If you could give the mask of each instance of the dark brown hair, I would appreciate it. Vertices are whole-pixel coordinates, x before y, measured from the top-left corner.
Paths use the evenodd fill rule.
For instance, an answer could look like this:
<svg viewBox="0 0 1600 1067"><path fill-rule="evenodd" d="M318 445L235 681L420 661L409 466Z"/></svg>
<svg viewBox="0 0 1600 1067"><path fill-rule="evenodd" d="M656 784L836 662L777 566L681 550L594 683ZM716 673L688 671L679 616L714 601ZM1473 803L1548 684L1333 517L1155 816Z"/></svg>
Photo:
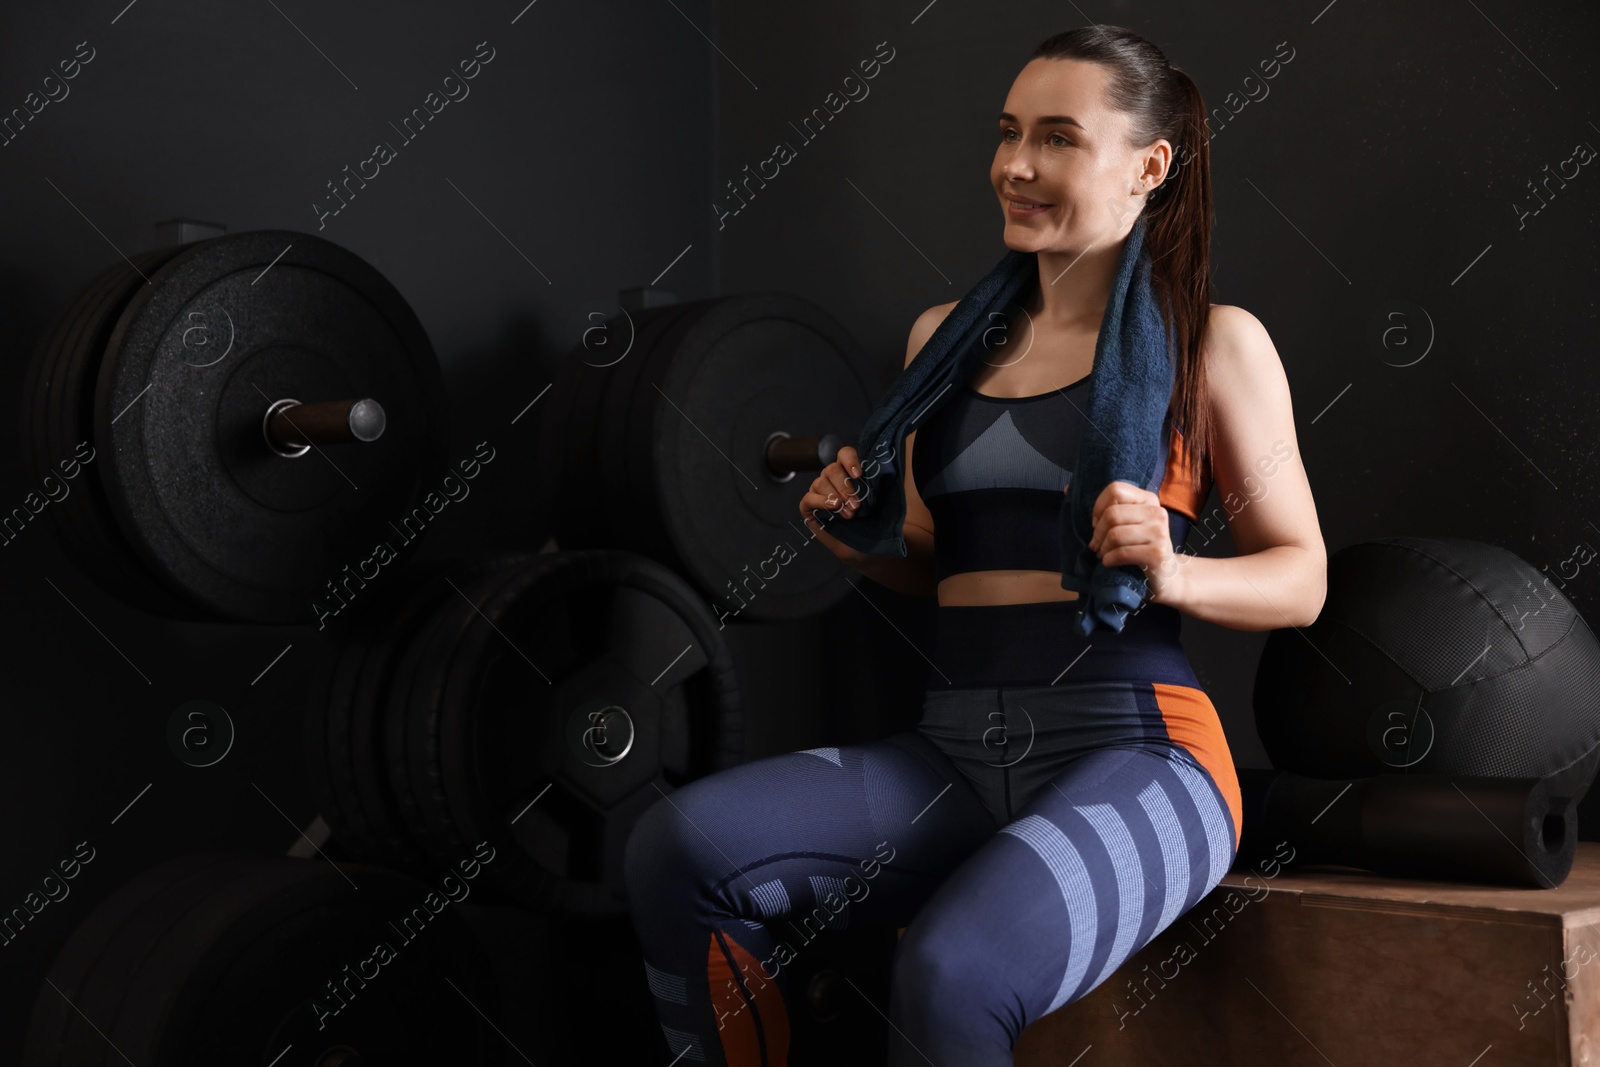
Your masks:
<svg viewBox="0 0 1600 1067"><path fill-rule="evenodd" d="M1146 145L1163 136L1174 146L1168 174L1162 184L1147 195L1143 211L1153 282L1172 324L1176 345L1176 376L1171 409L1188 453L1189 475L1197 486L1208 461L1213 433L1201 347L1212 295L1210 240L1213 218L1206 109L1199 88L1187 72L1171 65L1159 47L1131 30L1115 25L1090 25L1059 33L1040 42L1030 59L1077 59L1100 64L1109 72L1105 102L1130 118L1130 147Z"/></svg>

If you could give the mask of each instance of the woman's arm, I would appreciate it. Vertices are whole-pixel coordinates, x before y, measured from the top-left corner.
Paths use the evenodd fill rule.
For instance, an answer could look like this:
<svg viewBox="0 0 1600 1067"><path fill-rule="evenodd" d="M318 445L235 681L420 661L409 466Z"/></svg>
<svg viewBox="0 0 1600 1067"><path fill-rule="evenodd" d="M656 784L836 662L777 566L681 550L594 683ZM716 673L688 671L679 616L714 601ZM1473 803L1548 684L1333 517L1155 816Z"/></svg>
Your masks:
<svg viewBox="0 0 1600 1067"><path fill-rule="evenodd" d="M1211 451L1211 472L1239 553L1227 558L1202 557L1174 549L1168 518L1157 495L1128 482L1110 482L1094 502L1094 533L1089 546L1106 566L1140 565L1149 582L1149 600L1236 630L1270 630L1289 625L1311 625L1328 593L1328 556L1294 435L1294 412L1282 363L1263 325L1246 310L1218 303L1206 331L1206 370L1216 433Z"/></svg>
<svg viewBox="0 0 1600 1067"><path fill-rule="evenodd" d="M1320 612L1326 596L1326 551L1296 437L1290 393L1282 363L1264 326L1249 311L1219 304L1212 309L1207 333L1211 343L1207 366L1215 432L1211 461L1213 476L1239 555L1223 558L1177 553L1175 573L1151 599L1218 625L1250 631L1311 625Z"/></svg>
<svg viewBox="0 0 1600 1067"><path fill-rule="evenodd" d="M934 533L932 516L917 491L912 471L915 435L915 430L907 437L905 462L902 477L907 510L901 533L907 545L908 557L899 557L867 554L854 551L826 533L812 518L805 521L819 539L844 562L868 578L898 592L915 595L935 595L936 587L933 572ZM910 332L903 365L908 366L956 302L952 302L927 309L917 318ZM851 521L842 517L838 521Z"/></svg>

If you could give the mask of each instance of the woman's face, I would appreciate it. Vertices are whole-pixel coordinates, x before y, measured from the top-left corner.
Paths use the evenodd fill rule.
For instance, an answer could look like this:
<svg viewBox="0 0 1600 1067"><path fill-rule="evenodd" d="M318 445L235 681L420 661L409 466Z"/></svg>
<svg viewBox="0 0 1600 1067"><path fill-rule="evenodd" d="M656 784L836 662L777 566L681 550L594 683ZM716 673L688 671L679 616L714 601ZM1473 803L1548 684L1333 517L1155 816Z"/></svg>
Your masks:
<svg viewBox="0 0 1600 1067"><path fill-rule="evenodd" d="M1147 194L1165 174L1172 147L1164 138L1143 149L1127 148L1127 117L1103 104L1106 70L1098 64L1072 59L1033 59L1022 69L1006 96L990 175L1005 219L1004 242L1011 250L1077 253L1118 240L1130 230ZM1015 201L1044 205L1022 209Z"/></svg>

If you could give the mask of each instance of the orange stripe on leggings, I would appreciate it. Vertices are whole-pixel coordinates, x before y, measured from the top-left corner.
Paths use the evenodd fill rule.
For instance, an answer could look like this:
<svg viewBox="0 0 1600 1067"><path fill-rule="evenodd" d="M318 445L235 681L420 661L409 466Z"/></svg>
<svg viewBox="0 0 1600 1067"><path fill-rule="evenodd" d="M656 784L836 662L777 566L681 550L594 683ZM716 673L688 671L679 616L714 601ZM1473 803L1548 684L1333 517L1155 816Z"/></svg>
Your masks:
<svg viewBox="0 0 1600 1067"><path fill-rule="evenodd" d="M1242 799L1233 760L1216 710L1205 692L1196 688L1151 681L1157 703L1170 738L1185 748L1212 777L1232 813L1236 849L1242 832Z"/></svg>
<svg viewBox="0 0 1600 1067"><path fill-rule="evenodd" d="M719 1034L728 1067L760 1067L762 1060L761 1048L764 1041L767 1052L767 1067L787 1067L789 1028L786 1008L776 982L765 978L759 962L726 932L722 935L753 997L754 1012L735 980L735 974L714 931L710 938L708 957L708 978L714 1016L719 1020ZM757 1014L762 1025L759 1033L756 1026Z"/></svg>

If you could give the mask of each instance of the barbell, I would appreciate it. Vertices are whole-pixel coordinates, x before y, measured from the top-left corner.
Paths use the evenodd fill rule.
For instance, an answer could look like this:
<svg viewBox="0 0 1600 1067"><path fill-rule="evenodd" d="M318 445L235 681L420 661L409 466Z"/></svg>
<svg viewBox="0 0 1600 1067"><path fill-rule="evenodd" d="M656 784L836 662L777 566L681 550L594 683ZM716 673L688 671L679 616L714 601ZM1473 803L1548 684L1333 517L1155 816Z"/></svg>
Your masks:
<svg viewBox="0 0 1600 1067"><path fill-rule="evenodd" d="M148 611L179 618L291 624L312 621L311 603L348 560L365 556L393 518L405 515L442 472L447 417L442 375L423 327L399 293L373 266L339 246L306 233L263 229L140 254L105 270L82 289L37 348L24 390L24 449L32 470L43 480L83 441L94 448L81 485L47 510L69 555L105 589Z"/></svg>
<svg viewBox="0 0 1600 1067"><path fill-rule="evenodd" d="M552 504L558 544L564 548L607 548L645 554L684 575L715 605L719 616L755 621L791 620L820 614L849 593L850 576L800 521L798 502L810 485L796 473L819 470L834 460L844 437L860 428L879 395L857 343L835 319L809 300L783 293L753 293L619 314L590 331L559 367L541 427L541 497Z"/></svg>

